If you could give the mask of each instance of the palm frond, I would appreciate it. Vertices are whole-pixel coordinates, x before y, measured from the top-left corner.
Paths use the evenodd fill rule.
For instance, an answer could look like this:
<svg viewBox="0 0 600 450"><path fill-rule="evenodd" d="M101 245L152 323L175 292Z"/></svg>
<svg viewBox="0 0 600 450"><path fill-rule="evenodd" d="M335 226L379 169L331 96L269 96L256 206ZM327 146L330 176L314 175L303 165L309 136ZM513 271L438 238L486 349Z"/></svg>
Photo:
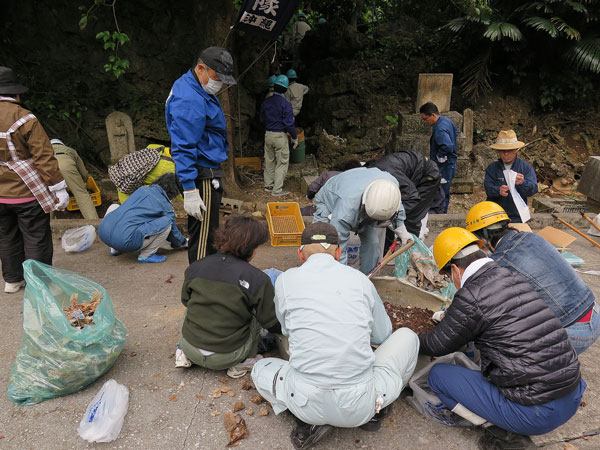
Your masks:
<svg viewBox="0 0 600 450"><path fill-rule="evenodd" d="M515 9L516 12L529 11L533 10L538 11L542 11L545 13L549 14L553 13L553 11L547 3L543 2L527 2Z"/></svg>
<svg viewBox="0 0 600 450"><path fill-rule="evenodd" d="M577 42L571 47L567 53L567 60L575 66L579 70L588 70L595 73L600 73L600 38L596 37L592 38L584 39Z"/></svg>
<svg viewBox="0 0 600 450"><path fill-rule="evenodd" d="M569 6L573 9L573 11L586 14L588 13L588 10L582 3L571 0L565 0L564 3Z"/></svg>
<svg viewBox="0 0 600 450"><path fill-rule="evenodd" d="M577 40L581 40L581 35L579 31L568 24L560 17L552 17L551 20L558 30L566 35L570 39Z"/></svg>
<svg viewBox="0 0 600 450"><path fill-rule="evenodd" d="M559 32L557 28L551 20L540 17L535 16L524 20L525 24L539 31L543 31L547 33L554 38L558 36Z"/></svg>
<svg viewBox="0 0 600 450"><path fill-rule="evenodd" d="M522 33L516 25L506 22L494 22L488 26L485 32L484 31L484 36L492 41L497 41L503 38L503 37L507 37L514 41L518 41L522 39Z"/></svg>
<svg viewBox="0 0 600 450"><path fill-rule="evenodd" d="M466 25L469 21L464 17L459 17L451 20L442 27L442 29L448 29L454 33L458 33L463 30Z"/></svg>
<svg viewBox="0 0 600 450"><path fill-rule="evenodd" d="M462 80L461 87L464 95L472 100L476 100L481 94L491 91L491 80L489 70L489 65L491 58L491 46L486 51L474 58L472 62L463 69L462 74Z"/></svg>

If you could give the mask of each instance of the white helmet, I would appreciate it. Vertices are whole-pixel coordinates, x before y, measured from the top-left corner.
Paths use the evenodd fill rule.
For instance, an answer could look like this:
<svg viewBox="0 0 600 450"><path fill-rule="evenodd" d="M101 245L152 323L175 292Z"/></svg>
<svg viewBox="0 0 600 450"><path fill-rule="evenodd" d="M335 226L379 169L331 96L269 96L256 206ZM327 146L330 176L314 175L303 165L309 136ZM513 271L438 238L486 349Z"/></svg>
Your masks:
<svg viewBox="0 0 600 450"><path fill-rule="evenodd" d="M390 219L399 209L401 205L401 194L397 184L388 179L377 179L369 184L365 190L362 197L362 203L365 207L365 211L368 217L378 221L382 221Z"/></svg>

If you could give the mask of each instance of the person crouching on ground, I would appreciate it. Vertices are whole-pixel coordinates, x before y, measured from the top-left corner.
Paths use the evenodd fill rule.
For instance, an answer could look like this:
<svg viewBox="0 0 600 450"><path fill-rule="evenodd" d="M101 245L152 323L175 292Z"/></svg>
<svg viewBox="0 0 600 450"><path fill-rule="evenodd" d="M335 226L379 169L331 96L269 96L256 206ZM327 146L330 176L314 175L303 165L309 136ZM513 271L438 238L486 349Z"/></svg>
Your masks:
<svg viewBox="0 0 600 450"><path fill-rule="evenodd" d="M122 253L131 252L140 252L137 259L139 263L160 263L166 261L166 256L155 254L159 248L180 248L187 247L188 240L183 237L177 226L174 211L171 200L180 195L181 191L176 175L172 173L166 173L159 178L150 186L139 187L122 205L111 205L98 228L98 234L103 243L109 246L111 255L116 256Z"/></svg>
<svg viewBox="0 0 600 450"><path fill-rule="evenodd" d="M302 265L288 270L279 276L275 284L275 307L282 331L289 339L290 359L266 358L257 362L252 370L252 378L259 393L270 402L276 414L288 409L296 418L297 424L291 435L292 444L297 449L304 449L313 445L335 426L348 428L360 426L367 431L376 431L381 425L381 421L389 412L388 406L397 399L415 369L418 353L418 340L416 334L406 327L393 332L390 319L374 286L364 274L339 262L341 251L338 233L332 225L317 221L303 231L298 255ZM371 349L372 344L381 344L375 352Z"/></svg>
<svg viewBox="0 0 600 450"><path fill-rule="evenodd" d="M261 356L257 354L261 327L273 333L280 333L280 326L275 313L273 285L268 275L250 264L258 247L268 240L268 232L265 226L251 217L233 215L216 231L214 244L219 252L192 263L186 271L181 300L187 308L184 319L176 359L176 367L189 367L192 363L213 370L228 370L228 375L237 378L244 375Z"/></svg>
<svg viewBox="0 0 600 450"><path fill-rule="evenodd" d="M439 363L432 368L427 381L429 386L448 408L476 425L488 426L479 442L479 449L523 449L536 448L529 436L547 433L568 421L578 409L586 384L582 379L577 356L559 319L533 289L525 278L499 265L480 250L478 238L466 229L455 227L442 231L434 243L433 254L440 271L449 274L458 290L443 319L432 332L419 334L420 353L431 356L440 356L458 351L471 340L481 352L481 371L450 364Z"/></svg>

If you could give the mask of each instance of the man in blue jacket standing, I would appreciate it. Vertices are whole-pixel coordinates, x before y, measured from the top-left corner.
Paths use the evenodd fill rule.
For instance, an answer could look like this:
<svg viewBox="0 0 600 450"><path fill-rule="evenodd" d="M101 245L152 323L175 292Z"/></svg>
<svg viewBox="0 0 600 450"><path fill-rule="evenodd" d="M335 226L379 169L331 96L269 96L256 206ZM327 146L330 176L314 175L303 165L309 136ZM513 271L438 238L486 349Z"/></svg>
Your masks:
<svg viewBox="0 0 600 450"><path fill-rule="evenodd" d="M202 51L195 66L178 79L174 84L166 102L166 123L171 139L171 154L176 166L176 173L183 186L184 194L184 208L188 216L188 230L190 234L190 244L188 250L188 258L190 263L217 252L212 243L213 234L219 224L219 210L223 191L222 180L224 174L220 164L228 158L228 146L225 116L218 99L216 95L224 84L236 84L233 75L233 61L230 53L220 47L209 47ZM202 210L209 216L203 217Z"/></svg>
<svg viewBox="0 0 600 450"><path fill-rule="evenodd" d="M265 163L264 176L265 190L269 192L274 196L283 196L290 193L283 190L283 183L288 170L289 158L289 146L286 131L291 137L295 149L298 144L293 111L292 106L285 96L289 83L288 78L284 75L278 75L274 83L274 93L264 101L261 107L260 118L266 129L265 135L264 156Z"/></svg>
<svg viewBox="0 0 600 450"><path fill-rule="evenodd" d="M489 165L486 170L484 184L487 196L487 200L498 204L506 211L512 223L521 223L523 222L516 206L503 172L508 169L516 172L515 184L515 188L517 192L522 198L525 203L527 203L527 198L538 192L537 180L535 171L531 165L523 160L517 157L517 151L526 144L517 140L516 133L512 130L499 132L496 143L489 147L498 151L499 160Z"/></svg>
<svg viewBox="0 0 600 450"><path fill-rule="evenodd" d="M419 110L422 120L428 125L433 127L430 142L430 159L437 164L442 178L440 183L445 194L445 206L444 213L447 213L450 196L450 185L456 173L457 145L458 130L451 119L441 115L436 105L430 101L421 106Z"/></svg>

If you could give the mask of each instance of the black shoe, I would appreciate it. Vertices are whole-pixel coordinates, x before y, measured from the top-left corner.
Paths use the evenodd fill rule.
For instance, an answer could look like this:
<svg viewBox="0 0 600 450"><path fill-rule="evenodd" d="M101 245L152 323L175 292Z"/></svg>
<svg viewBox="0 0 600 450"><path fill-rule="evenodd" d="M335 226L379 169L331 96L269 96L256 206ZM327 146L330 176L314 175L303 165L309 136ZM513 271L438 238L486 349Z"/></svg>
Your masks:
<svg viewBox="0 0 600 450"><path fill-rule="evenodd" d="M324 437L329 432L334 428L329 425L312 425L302 422L298 419L296 419L297 423L296 427L292 431L291 436L290 434L291 441L295 449L306 449L312 446Z"/></svg>
<svg viewBox="0 0 600 450"><path fill-rule="evenodd" d="M491 427L485 428L485 434L479 439L478 446L480 450L532 450L537 448L529 436L520 435L492 425Z"/></svg>
<svg viewBox="0 0 600 450"><path fill-rule="evenodd" d="M259 336L258 341L257 353L262 354L273 351L277 348L277 339L273 334L269 332L264 336Z"/></svg>
<svg viewBox="0 0 600 450"><path fill-rule="evenodd" d="M392 409L392 405L388 405L387 407L381 409L379 413L376 414L371 418L372 419L359 427L363 430L371 432L377 431L381 428L382 420L390 414Z"/></svg>

